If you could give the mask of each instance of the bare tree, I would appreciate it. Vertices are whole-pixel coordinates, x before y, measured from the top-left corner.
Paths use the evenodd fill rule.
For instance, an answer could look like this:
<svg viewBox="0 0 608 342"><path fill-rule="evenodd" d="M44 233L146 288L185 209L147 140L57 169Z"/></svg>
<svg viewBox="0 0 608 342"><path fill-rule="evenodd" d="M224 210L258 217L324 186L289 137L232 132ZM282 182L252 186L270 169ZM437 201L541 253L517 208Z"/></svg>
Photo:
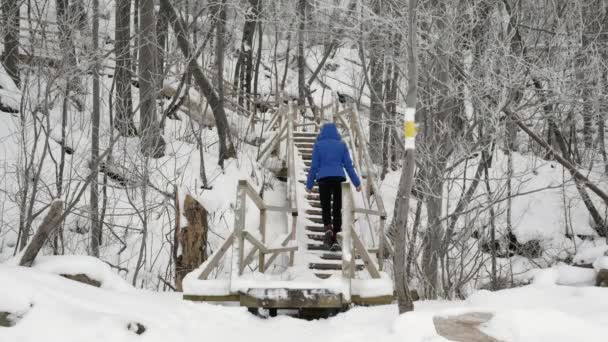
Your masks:
<svg viewBox="0 0 608 342"><path fill-rule="evenodd" d="M20 10L21 0L2 0L2 13L4 28L4 48L2 56L2 61L5 68L9 75L13 80L16 86L20 87L21 84L19 68L19 52L20 46L19 41L20 19Z"/></svg>
<svg viewBox="0 0 608 342"><path fill-rule="evenodd" d="M140 96L140 119L141 151L146 156L157 158L164 156L165 152L165 142L161 134L160 128L157 117L157 111L156 98L158 91L158 69L156 25L154 6L154 0L140 0L140 24L138 34L140 40L139 53L139 74Z"/></svg>
<svg viewBox="0 0 608 342"><path fill-rule="evenodd" d="M406 258L406 236L409 211L410 194L414 181L414 172L416 164L415 133L415 115L417 104L418 89L417 34L417 0L408 0L408 31L409 35L408 54L408 89L406 101L407 107L405 132L406 140L406 150L404 155L402 172L390 231L394 233L394 251L395 285L398 301L399 312L401 313L413 310L413 300L408 283L408 274L406 274L406 263L410 263Z"/></svg>
<svg viewBox="0 0 608 342"><path fill-rule="evenodd" d="M95 59L93 69L93 105L91 117L92 126L91 137L91 161L92 173L97 175L98 171L96 160L99 158L99 136L100 114L100 90L99 67L98 58L94 57ZM99 257L99 247L101 243L101 239L102 235L101 226L99 222L99 194L98 179L96 175L91 182L90 191L91 225L91 242L90 246L92 255ZM99 46L99 0L93 0L93 50L98 52Z"/></svg>
<svg viewBox="0 0 608 342"><path fill-rule="evenodd" d="M124 136L130 137L137 135L137 130L132 120L133 111L131 87L132 79L132 64L130 48L131 34L130 23L131 1L119 1L116 3L115 16L116 25L115 30L115 44L116 66L115 70L116 94L116 104L114 124L115 128Z"/></svg>

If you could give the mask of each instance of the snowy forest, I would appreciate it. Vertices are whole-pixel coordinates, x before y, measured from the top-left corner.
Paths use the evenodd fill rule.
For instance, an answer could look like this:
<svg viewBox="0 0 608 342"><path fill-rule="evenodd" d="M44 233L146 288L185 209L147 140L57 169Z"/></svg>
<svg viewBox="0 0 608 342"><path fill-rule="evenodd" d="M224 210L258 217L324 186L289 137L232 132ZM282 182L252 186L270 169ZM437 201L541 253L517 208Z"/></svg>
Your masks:
<svg viewBox="0 0 608 342"><path fill-rule="evenodd" d="M313 339L403 341L607 341L608 320L608 155L606 150L608 109L608 0L0 0L0 341L164 341L208 338L230 341L308 341ZM334 244L327 245L326 204L319 180L310 189L306 182L310 172L314 180L324 128L333 126L361 185L350 175L338 187L338 230L333 232Z"/></svg>

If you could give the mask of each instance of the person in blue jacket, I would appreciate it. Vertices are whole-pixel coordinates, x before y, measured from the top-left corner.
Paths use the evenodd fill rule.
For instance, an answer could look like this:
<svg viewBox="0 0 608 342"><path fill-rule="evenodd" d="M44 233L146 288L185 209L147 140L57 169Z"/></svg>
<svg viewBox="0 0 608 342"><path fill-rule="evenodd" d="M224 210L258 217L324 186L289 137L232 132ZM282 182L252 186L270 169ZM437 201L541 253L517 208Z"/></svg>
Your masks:
<svg viewBox="0 0 608 342"><path fill-rule="evenodd" d="M333 123L327 123L322 126L313 149L311 166L307 178L306 189L310 193L316 180L319 186L319 191L322 210L322 218L325 230L325 234L323 239L325 247L332 250L337 250L341 248L337 243L336 234L341 231L341 215L342 203L341 183L346 180L344 170L344 168L357 191L361 191L361 182L353 166L347 145L343 142L335 124Z"/></svg>

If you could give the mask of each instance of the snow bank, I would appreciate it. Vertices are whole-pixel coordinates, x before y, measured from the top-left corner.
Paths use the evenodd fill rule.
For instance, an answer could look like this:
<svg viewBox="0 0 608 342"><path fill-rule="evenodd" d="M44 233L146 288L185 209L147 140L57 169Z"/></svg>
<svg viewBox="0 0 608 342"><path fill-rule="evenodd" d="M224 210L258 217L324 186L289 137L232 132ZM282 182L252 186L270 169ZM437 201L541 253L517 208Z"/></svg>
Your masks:
<svg viewBox="0 0 608 342"><path fill-rule="evenodd" d="M125 292L101 289L65 279L35 269L0 265L0 311L26 312L18 323L10 328L0 328L0 341L17 341L24 342L45 340L66 342L95 341L184 341L204 338L209 340L267 342L300 342L316 340L402 342L447 341L436 333L432 320L434 316L475 311L493 312L496 316L481 328L487 333L501 340L512 342L563 341L605 341L608 334L608 293L605 289L586 287L542 286L534 285L496 292L479 291L465 301L424 301L415 303L416 311L399 316L395 305L376 307L356 307L331 319L314 321L299 320L284 316L263 320L248 314L244 308L215 306L181 300L180 294L165 294L136 290ZM141 336L126 328L131 323L140 323L147 329Z"/></svg>

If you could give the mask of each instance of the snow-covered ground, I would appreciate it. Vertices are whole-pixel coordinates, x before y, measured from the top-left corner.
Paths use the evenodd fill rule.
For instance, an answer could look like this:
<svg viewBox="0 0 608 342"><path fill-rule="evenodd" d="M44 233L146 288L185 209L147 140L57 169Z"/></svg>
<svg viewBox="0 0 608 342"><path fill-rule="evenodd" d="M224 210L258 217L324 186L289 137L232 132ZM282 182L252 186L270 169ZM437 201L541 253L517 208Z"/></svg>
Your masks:
<svg viewBox="0 0 608 342"><path fill-rule="evenodd" d="M11 327L0 327L0 342L59 341L63 342L100 341L188 341L199 340L222 341L291 341L406 341L411 342L434 341L447 341L437 335L432 322L433 317L457 314L469 311L494 312L494 318L481 328L484 332L502 341L517 342L535 342L539 341L566 342L578 341L603 342L608 334L608 291L600 288L559 286L543 282L519 288L495 292L479 291L463 301L438 301L416 302L416 311L399 316L395 305L366 308L358 307L329 319L307 321L286 316L264 319L249 314L245 308L216 306L185 301L177 293L160 293L141 290L114 290L81 284L41 270L2 265L0 269L0 312L12 312L17 323ZM146 328L141 335L136 334L137 322Z"/></svg>

